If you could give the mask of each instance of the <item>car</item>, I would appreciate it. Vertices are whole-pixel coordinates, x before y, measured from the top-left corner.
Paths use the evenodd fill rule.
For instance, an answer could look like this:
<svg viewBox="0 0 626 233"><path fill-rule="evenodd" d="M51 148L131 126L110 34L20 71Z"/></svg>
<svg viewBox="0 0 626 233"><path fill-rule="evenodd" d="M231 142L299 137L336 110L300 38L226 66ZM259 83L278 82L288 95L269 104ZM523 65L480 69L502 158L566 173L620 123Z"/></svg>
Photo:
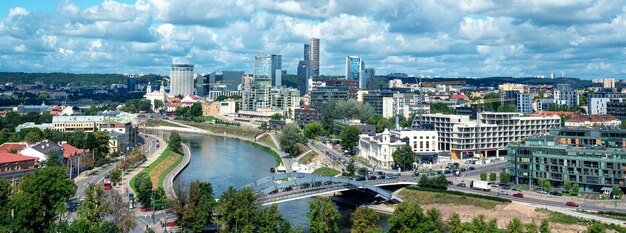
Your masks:
<svg viewBox="0 0 626 233"><path fill-rule="evenodd" d="M331 181L326 181L322 184L326 185L330 185L334 183Z"/></svg>
<svg viewBox="0 0 626 233"><path fill-rule="evenodd" d="M577 203L573 202L566 202L566 206L573 207L579 207L579 205Z"/></svg>
<svg viewBox="0 0 626 233"><path fill-rule="evenodd" d="M364 181L365 179L365 177L363 176L357 176L355 180L358 181Z"/></svg>
<svg viewBox="0 0 626 233"><path fill-rule="evenodd" d="M274 194L278 193L278 190L276 189L272 191L268 194Z"/></svg>
<svg viewBox="0 0 626 233"><path fill-rule="evenodd" d="M292 191L294 189L290 186L286 187L282 190L286 192L288 191Z"/></svg>
<svg viewBox="0 0 626 233"><path fill-rule="evenodd" d="M373 175L371 176L369 176L369 180L376 180L377 178L377 176Z"/></svg>
<svg viewBox="0 0 626 233"><path fill-rule="evenodd" d="M462 168L458 171L465 172L468 170L466 168Z"/></svg>
<svg viewBox="0 0 626 233"><path fill-rule="evenodd" d="M384 175L384 172L380 171L377 171L376 174L379 175Z"/></svg>
<svg viewBox="0 0 626 233"><path fill-rule="evenodd" d="M490 186L496 188L500 187L499 186L499 184L497 183L491 183Z"/></svg>
<svg viewBox="0 0 626 233"><path fill-rule="evenodd" d="M451 174L452 173L451 170L446 170L445 169L444 174Z"/></svg>
<svg viewBox="0 0 626 233"><path fill-rule="evenodd" d="M397 178L395 175L391 174L387 174L387 178L385 179L393 179ZM416 176L420 175L419 174L415 173L413 174L417 174Z"/></svg>
<svg viewBox="0 0 626 233"><path fill-rule="evenodd" d="M550 195L557 196L561 196L563 195L559 192L557 191L554 191L550 192Z"/></svg>
<svg viewBox="0 0 626 233"><path fill-rule="evenodd" d="M386 176L384 175L382 175L377 178L380 179L383 180L381 179L386 179Z"/></svg>
<svg viewBox="0 0 626 233"><path fill-rule="evenodd" d="M511 185L509 185L503 184L505 185L500 185L500 188L506 190L507 190L511 189Z"/></svg>
<svg viewBox="0 0 626 233"><path fill-rule="evenodd" d="M525 196L521 193L516 193L511 196L515 197L522 198Z"/></svg>
<svg viewBox="0 0 626 233"><path fill-rule="evenodd" d="M545 190L541 188L539 188L535 190L538 194L547 194L549 193Z"/></svg>
<svg viewBox="0 0 626 233"><path fill-rule="evenodd" d="M451 181L446 182L449 184L447 185L453 185L453 182Z"/></svg>
<svg viewBox="0 0 626 233"><path fill-rule="evenodd" d="M504 190L501 190L497 192L499 193L497 194L502 195L508 195L508 192Z"/></svg>
<svg viewBox="0 0 626 233"><path fill-rule="evenodd" d="M475 170L475 167L471 166L472 167L469 167L470 172L471 170Z"/></svg>
<svg viewBox="0 0 626 233"><path fill-rule="evenodd" d="M311 185L309 183L305 183L301 185L300 188L303 189L309 188Z"/></svg>
<svg viewBox="0 0 626 233"><path fill-rule="evenodd" d="M466 187L466 184L464 183L459 183L455 186L462 187Z"/></svg>
<svg viewBox="0 0 626 233"><path fill-rule="evenodd" d="M104 176L105 179L109 179L110 178L109 174L107 174Z"/></svg>

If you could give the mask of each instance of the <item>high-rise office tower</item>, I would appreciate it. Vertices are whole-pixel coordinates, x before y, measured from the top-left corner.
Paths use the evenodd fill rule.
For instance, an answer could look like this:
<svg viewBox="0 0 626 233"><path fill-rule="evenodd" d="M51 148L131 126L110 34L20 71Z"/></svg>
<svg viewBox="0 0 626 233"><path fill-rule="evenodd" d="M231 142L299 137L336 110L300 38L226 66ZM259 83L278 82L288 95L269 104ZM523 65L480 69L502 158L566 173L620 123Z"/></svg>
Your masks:
<svg viewBox="0 0 626 233"><path fill-rule="evenodd" d="M184 96L193 95L194 91L194 64L171 64L170 81L170 95L176 96L180 95Z"/></svg>
<svg viewBox="0 0 626 233"><path fill-rule="evenodd" d="M205 95L204 89L205 87L204 82L205 84L204 78L206 78L202 75L198 75L200 74L196 75L196 92L195 92L197 96L201 96L201 97Z"/></svg>
<svg viewBox="0 0 626 233"><path fill-rule="evenodd" d="M345 72L345 78L349 80L360 80L360 76L363 71L364 67L364 63L359 56L348 56L346 57Z"/></svg>
<svg viewBox="0 0 626 233"><path fill-rule="evenodd" d="M371 68L365 68L367 69L362 69L362 74L360 75L359 84L359 89L371 89L371 88L375 82L375 69Z"/></svg>
<svg viewBox="0 0 626 233"><path fill-rule="evenodd" d="M301 96L305 94L309 88L308 87L308 79L310 78L311 74L311 69L310 60L300 60L298 64L297 72L298 88L299 91Z"/></svg>
<svg viewBox="0 0 626 233"><path fill-rule="evenodd" d="M137 90L136 89L138 77L137 77L134 75L129 75L127 79L127 89L129 92L133 92Z"/></svg>
<svg viewBox="0 0 626 233"><path fill-rule="evenodd" d="M254 70L254 77L257 78L265 77L270 78L272 82L271 82L273 86L279 86L282 84L277 82L276 77L276 70L282 70L282 55L255 55Z"/></svg>
<svg viewBox="0 0 626 233"><path fill-rule="evenodd" d="M320 61L319 53L320 51L319 43L319 39L317 38L311 38L310 41L310 55L309 57L311 61L311 68L312 74L310 74L314 77L319 77L320 71L319 73Z"/></svg>
<svg viewBox="0 0 626 233"><path fill-rule="evenodd" d="M242 76L244 75L244 71L222 71L222 79L221 83L226 85L228 91L234 91L238 90L239 85L242 83Z"/></svg>
<svg viewBox="0 0 626 233"><path fill-rule="evenodd" d="M310 44L304 44L304 60L310 60Z"/></svg>

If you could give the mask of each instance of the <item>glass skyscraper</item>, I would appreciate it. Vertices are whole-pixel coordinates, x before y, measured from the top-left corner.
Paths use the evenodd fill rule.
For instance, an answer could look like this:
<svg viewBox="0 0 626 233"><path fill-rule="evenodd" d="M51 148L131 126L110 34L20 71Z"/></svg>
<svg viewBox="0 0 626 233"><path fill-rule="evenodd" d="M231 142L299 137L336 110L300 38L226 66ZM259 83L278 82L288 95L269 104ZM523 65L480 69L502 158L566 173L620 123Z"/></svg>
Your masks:
<svg viewBox="0 0 626 233"><path fill-rule="evenodd" d="M319 44L320 42L318 38L311 38L310 41L310 53L309 57L310 59L312 76L315 77L319 77L320 71L319 73L320 63L320 58L319 54L320 50ZM306 57L305 60L307 60Z"/></svg>
<svg viewBox="0 0 626 233"><path fill-rule="evenodd" d="M364 62L362 62L360 57L356 56L347 56L346 59L345 75L346 79L351 80L360 80L360 75L364 68Z"/></svg>
<svg viewBox="0 0 626 233"><path fill-rule="evenodd" d="M375 69L371 68L365 68L367 69L363 69L363 71L361 75L360 74L359 85L359 89L371 89L375 80Z"/></svg>
<svg viewBox="0 0 626 233"><path fill-rule="evenodd" d="M276 72L282 72L282 55L255 55L254 70L254 77L257 78L266 77L271 79L273 86L281 86L280 79L277 80Z"/></svg>

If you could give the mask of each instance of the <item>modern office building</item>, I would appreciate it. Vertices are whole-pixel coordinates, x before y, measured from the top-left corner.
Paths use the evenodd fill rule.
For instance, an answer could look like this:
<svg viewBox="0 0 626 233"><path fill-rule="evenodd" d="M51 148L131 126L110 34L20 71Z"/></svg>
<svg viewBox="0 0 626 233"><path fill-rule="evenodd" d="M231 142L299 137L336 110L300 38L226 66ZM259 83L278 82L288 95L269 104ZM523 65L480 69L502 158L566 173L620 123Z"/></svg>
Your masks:
<svg viewBox="0 0 626 233"><path fill-rule="evenodd" d="M606 103L607 107L607 114L609 114L622 120L626 119L626 99L624 98L619 98L617 99L612 99L608 102Z"/></svg>
<svg viewBox="0 0 626 233"><path fill-rule="evenodd" d="M254 77L257 78L267 77L271 79L271 84L274 86L281 86L280 80L277 80L277 71L282 72L282 55L256 55L254 63Z"/></svg>
<svg viewBox="0 0 626 233"><path fill-rule="evenodd" d="M297 74L298 90L300 91L300 95L302 96L306 93L309 88L308 87L308 80L311 76L311 69L310 60L300 60L298 64L297 70Z"/></svg>
<svg viewBox="0 0 626 233"><path fill-rule="evenodd" d="M348 56L346 57L345 68L345 79L352 80L360 80L360 77L364 69L364 63L359 56Z"/></svg>
<svg viewBox="0 0 626 233"><path fill-rule="evenodd" d="M539 179L543 178L551 182L552 187L563 187L566 180L580 185L581 191L599 191L604 187L611 187L617 184L620 188L625 189L626 161L626 130L606 129L562 128L551 130L550 136L546 136L526 138L522 143L509 143L508 148L508 171L515 183L520 184L537 184Z"/></svg>
<svg viewBox="0 0 626 233"><path fill-rule="evenodd" d="M534 93L521 93L516 96L516 98L517 104L516 102L517 110L518 112L526 114L530 114L533 113L533 102L535 95Z"/></svg>
<svg viewBox="0 0 626 233"><path fill-rule="evenodd" d="M303 60L310 60L310 52L311 52L310 48L310 44L304 44L304 47Z"/></svg>
<svg viewBox="0 0 626 233"><path fill-rule="evenodd" d="M452 159L458 159L470 157L498 156L507 154L506 146L510 142L515 142L534 135L540 135L545 133L552 128L561 127L561 118L558 116L543 116L523 117L521 113L495 112L482 112L477 115L477 120L471 120L470 116L462 115L426 114L415 117L413 126L428 125L433 127L438 132L439 140L439 145L438 149L443 152L450 152Z"/></svg>
<svg viewBox="0 0 626 233"><path fill-rule="evenodd" d="M310 41L310 56L309 56L311 63L311 68L312 76L316 78L320 76L320 42L319 38L311 38Z"/></svg>
<svg viewBox="0 0 626 233"><path fill-rule="evenodd" d="M574 107L579 106L579 94L576 90L572 88L570 84L559 84L558 83L557 88L554 92L554 99L557 100L565 101L566 105L569 107Z"/></svg>
<svg viewBox="0 0 626 233"><path fill-rule="evenodd" d="M385 88L387 89L373 90L369 91L363 95L363 103L367 103L373 107L375 113L381 115L383 114L383 98L388 97L392 97L396 94L407 94L411 92L411 89L407 88Z"/></svg>
<svg viewBox="0 0 626 233"><path fill-rule="evenodd" d="M325 105L330 102L336 100L348 100L350 97L350 93L348 87L319 87L310 91L309 106L319 111L322 111Z"/></svg>
<svg viewBox="0 0 626 233"><path fill-rule="evenodd" d="M196 90L195 94L198 96L202 96L201 97L205 95L205 77L202 75L196 75Z"/></svg>
<svg viewBox="0 0 626 233"><path fill-rule="evenodd" d="M359 83L359 89L370 89L372 88L374 83L375 83L375 69L371 68L365 68L360 76Z"/></svg>
<svg viewBox="0 0 626 233"><path fill-rule="evenodd" d="M337 79L333 79L331 80L325 80L325 86L330 87L346 87L349 89L350 93L350 98L356 99L359 88L359 81L357 80Z"/></svg>
<svg viewBox="0 0 626 233"><path fill-rule="evenodd" d="M137 85L138 76L136 75L128 75L127 80L127 88L128 92L132 92L136 91Z"/></svg>
<svg viewBox="0 0 626 233"><path fill-rule="evenodd" d="M185 96L190 96L194 94L194 64L172 64L170 72L170 95L176 96L180 95Z"/></svg>
<svg viewBox="0 0 626 233"><path fill-rule="evenodd" d="M260 78L255 78L250 87L242 91L242 99L241 110L246 111L273 112L282 112L287 111L292 108L299 107L300 99L299 91L297 89L280 87L273 88L271 84L271 80L264 76Z"/></svg>
<svg viewBox="0 0 626 233"><path fill-rule="evenodd" d="M222 79L221 83L225 85L226 85L227 92L228 91L237 91L239 86L242 82L242 78L244 75L244 71L222 71Z"/></svg>

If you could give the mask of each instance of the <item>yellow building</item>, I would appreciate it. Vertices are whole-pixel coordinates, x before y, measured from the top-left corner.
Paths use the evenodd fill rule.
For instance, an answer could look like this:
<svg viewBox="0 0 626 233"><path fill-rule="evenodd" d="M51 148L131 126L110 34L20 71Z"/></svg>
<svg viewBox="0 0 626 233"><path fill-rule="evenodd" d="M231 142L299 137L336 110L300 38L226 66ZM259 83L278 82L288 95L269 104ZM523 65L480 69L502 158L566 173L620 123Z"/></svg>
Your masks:
<svg viewBox="0 0 626 233"><path fill-rule="evenodd" d="M52 122L54 127L53 129L57 131L66 132L73 132L81 130L85 132L93 132L98 130L102 124L106 124L104 116L54 116Z"/></svg>

